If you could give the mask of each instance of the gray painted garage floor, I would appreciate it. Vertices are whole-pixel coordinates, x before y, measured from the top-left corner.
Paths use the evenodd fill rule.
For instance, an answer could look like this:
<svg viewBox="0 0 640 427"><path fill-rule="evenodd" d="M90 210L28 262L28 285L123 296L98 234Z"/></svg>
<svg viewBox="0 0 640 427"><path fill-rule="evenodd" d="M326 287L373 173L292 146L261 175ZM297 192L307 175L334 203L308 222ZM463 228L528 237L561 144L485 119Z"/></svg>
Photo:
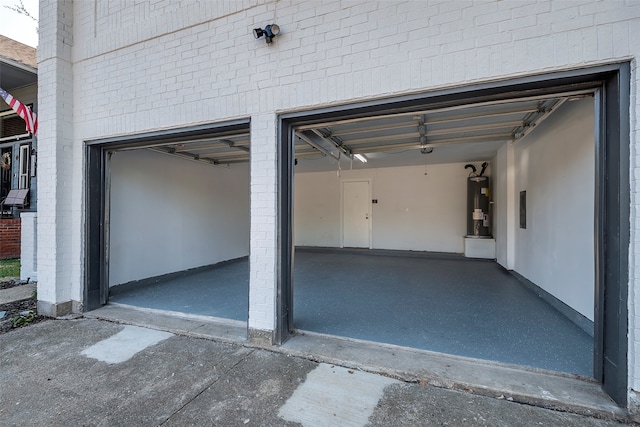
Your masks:
<svg viewBox="0 0 640 427"><path fill-rule="evenodd" d="M208 268L184 272L184 274L170 275L149 281L138 283L131 283L110 288L109 301L113 302L153 309L174 311L189 314L210 316L247 322L248 312L249 267L247 257L236 260L222 263Z"/></svg>
<svg viewBox="0 0 640 427"><path fill-rule="evenodd" d="M416 348L588 376L592 376L593 338L524 286L510 274L491 261L428 258L407 256L385 256L345 252L297 251L295 257L294 321L297 329ZM247 321L249 263L244 259L199 272L121 291L114 287L109 301L148 308L167 310Z"/></svg>

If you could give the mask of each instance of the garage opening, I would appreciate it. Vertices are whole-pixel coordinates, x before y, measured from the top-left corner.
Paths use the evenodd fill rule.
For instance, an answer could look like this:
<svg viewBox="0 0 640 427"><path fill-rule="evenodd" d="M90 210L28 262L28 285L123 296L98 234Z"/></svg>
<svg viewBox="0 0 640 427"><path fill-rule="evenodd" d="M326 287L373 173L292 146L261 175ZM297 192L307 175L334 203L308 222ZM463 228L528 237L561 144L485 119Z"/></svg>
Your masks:
<svg viewBox="0 0 640 427"><path fill-rule="evenodd" d="M595 161L593 93L576 92L550 98L537 98L400 114L354 122L336 122L297 129L294 205L296 312L295 325L300 329L559 371L586 376L593 376L593 329L594 261L593 244ZM519 213L514 208L519 192L529 190L529 227L509 228Z"/></svg>
<svg viewBox="0 0 640 427"><path fill-rule="evenodd" d="M283 189L293 188L282 200L282 210L289 213L294 225L289 229L281 217L283 266L281 282L283 339L296 330L317 332L593 377L604 382L606 391L624 401L621 385L626 382L626 307L619 297L624 294L628 241L628 206L616 198L628 188L628 135L627 89L622 85L617 65L603 73L582 71L349 107L284 116L282 120L283 157L292 163L283 172ZM605 176L616 182L616 188L606 187ZM609 350L617 362L607 368ZM602 341L610 338L616 346L605 348ZM607 228L617 237L608 243ZM605 369L611 369L612 377L602 376ZM619 276L608 278L604 270Z"/></svg>
<svg viewBox="0 0 640 427"><path fill-rule="evenodd" d="M100 146L104 157L104 264L102 303L131 306L148 310L194 317L204 316L245 324L248 317L249 195L249 161L250 143L248 126L235 125L174 132L140 137L132 141L103 142Z"/></svg>

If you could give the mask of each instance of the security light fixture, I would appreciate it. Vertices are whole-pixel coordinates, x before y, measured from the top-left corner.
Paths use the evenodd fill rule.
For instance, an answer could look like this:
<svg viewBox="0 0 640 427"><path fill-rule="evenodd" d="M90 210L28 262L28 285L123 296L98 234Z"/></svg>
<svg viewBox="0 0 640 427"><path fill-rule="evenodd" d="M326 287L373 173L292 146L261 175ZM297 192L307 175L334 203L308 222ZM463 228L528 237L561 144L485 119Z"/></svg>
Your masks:
<svg viewBox="0 0 640 427"><path fill-rule="evenodd" d="M260 28L255 28L253 31L254 37L257 39L265 35L266 43L268 44L272 43L272 38L280 34L280 29L278 25L274 24L270 24L265 26L264 30Z"/></svg>

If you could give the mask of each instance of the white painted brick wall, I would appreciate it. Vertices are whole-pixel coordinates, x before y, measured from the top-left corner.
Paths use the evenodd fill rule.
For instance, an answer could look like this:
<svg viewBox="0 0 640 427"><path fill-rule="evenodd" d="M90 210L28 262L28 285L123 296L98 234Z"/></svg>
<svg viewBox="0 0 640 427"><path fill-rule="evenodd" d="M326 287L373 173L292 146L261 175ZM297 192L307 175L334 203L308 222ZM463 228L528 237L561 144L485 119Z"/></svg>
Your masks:
<svg viewBox="0 0 640 427"><path fill-rule="evenodd" d="M72 205L73 181L82 174L82 170L72 163L73 135L72 70L71 59L72 29L72 2L67 0L56 2L41 2L40 16L45 17L39 24L40 41L38 50L39 76L38 104L39 108L38 157L38 204L37 247L42 249L37 252L37 263L39 272L38 293L39 301L54 304L72 301L73 282L79 283L79 260L72 261L73 245L79 245L79 241L72 241L72 235L80 236L81 224L77 217L72 217L73 211L80 211L82 204ZM79 300L76 286L75 300Z"/></svg>
<svg viewBox="0 0 640 427"><path fill-rule="evenodd" d="M70 59L68 45L61 41L70 23L57 23L60 10L68 9L65 2L42 2L40 47L41 133L54 148L41 148L40 182L44 183L39 216L41 279L58 281L60 290L70 285L78 296L82 273L80 250L82 241L82 140L252 116L252 231L250 327L273 329L274 318L275 246L275 116L280 112L506 78L632 58L632 171L639 167L637 57L640 51L640 1L519 1L434 1L242 0L227 2L183 1L177 9L171 0L144 2L75 2L74 9L73 83L63 76L69 71L60 63ZM640 211L640 180L633 174L632 192L629 349L640 347L640 324L635 315L635 304L640 303ZM283 33L270 45L252 38L251 29L273 22L280 24ZM640 390L640 364L634 353L630 355L629 385ZM61 100L73 92L73 142L68 141L71 130L64 127L69 100ZM71 153L60 147L73 144Z"/></svg>
<svg viewBox="0 0 640 427"><path fill-rule="evenodd" d="M251 166L251 232L250 255L249 328L258 330L273 331L275 327L276 291L276 271L277 243L275 239L277 232L276 214L277 210L277 158L276 154L277 144L276 124L277 116L271 113L252 116L251 127L252 141ZM258 145L252 145L255 139L259 140Z"/></svg>

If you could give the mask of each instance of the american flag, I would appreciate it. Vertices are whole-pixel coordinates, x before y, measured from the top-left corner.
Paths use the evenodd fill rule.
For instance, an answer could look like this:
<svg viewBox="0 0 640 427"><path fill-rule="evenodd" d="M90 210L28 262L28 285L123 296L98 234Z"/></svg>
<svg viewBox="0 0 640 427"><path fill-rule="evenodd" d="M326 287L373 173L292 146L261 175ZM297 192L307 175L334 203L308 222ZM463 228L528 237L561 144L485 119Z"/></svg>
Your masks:
<svg viewBox="0 0 640 427"><path fill-rule="evenodd" d="M25 121L26 125L26 130L34 135L36 134L38 125L37 116L30 108L18 100L1 88L0 89L0 95L9 106Z"/></svg>

